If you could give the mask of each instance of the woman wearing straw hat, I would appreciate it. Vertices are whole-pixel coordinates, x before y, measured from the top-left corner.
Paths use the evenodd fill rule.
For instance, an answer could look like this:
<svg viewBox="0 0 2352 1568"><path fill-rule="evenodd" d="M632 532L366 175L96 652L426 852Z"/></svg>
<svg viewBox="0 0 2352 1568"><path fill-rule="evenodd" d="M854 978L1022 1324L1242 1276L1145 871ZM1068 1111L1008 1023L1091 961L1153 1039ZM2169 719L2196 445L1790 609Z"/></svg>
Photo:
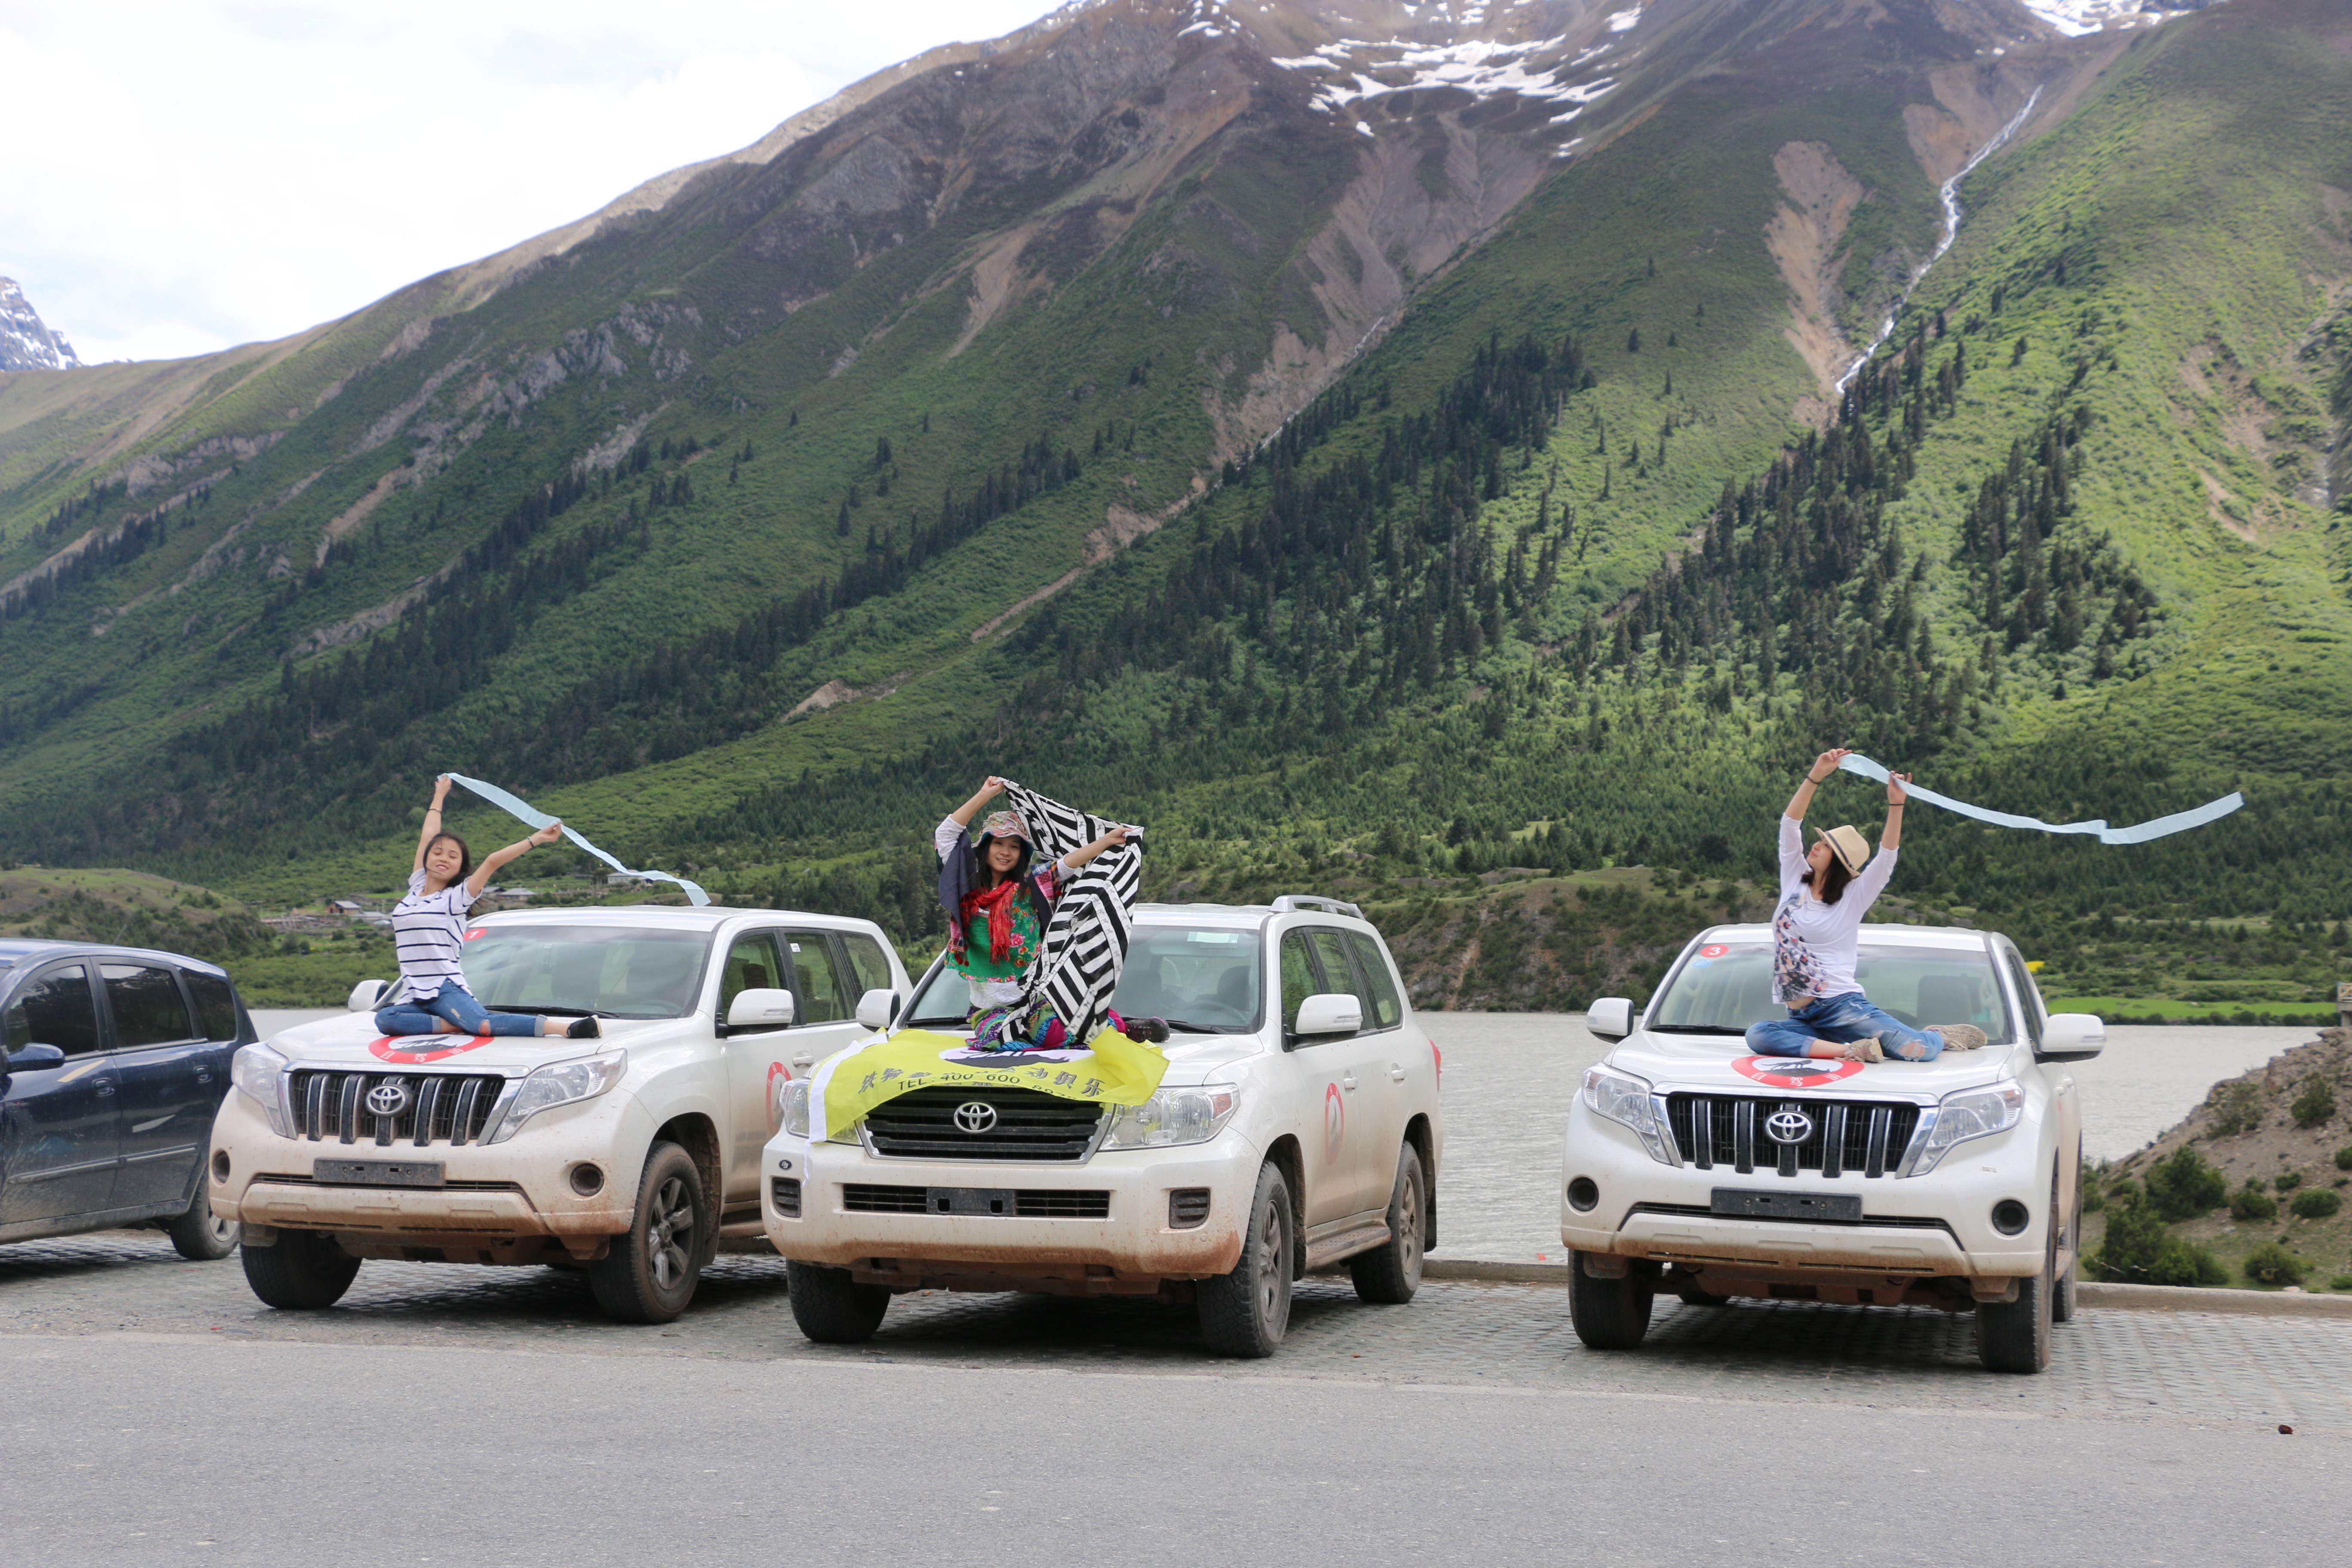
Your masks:
<svg viewBox="0 0 2352 1568"><path fill-rule="evenodd" d="M1908 773L1890 773L1886 785L1888 810L1878 853L1872 858L1864 834L1849 824L1828 829L1806 850L1801 826L1816 788L1851 752L1834 748L1818 756L1779 821L1780 900L1774 915L1774 997L1790 1011L1788 1018L1758 1023L1747 1030L1747 1044L1756 1054L1853 1060L1931 1060L1946 1049L1975 1049L1987 1042L1983 1031L1967 1024L1913 1030L1869 1003L1855 977L1859 928L1891 878L1899 847Z"/></svg>

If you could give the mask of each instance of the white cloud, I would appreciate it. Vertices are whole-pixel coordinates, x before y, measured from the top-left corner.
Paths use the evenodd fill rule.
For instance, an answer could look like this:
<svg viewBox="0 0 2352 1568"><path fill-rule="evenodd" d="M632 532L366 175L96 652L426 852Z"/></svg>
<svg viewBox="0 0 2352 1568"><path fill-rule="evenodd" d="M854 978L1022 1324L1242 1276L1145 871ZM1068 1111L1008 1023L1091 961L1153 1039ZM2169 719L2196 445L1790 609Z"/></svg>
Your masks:
<svg viewBox="0 0 2352 1568"><path fill-rule="evenodd" d="M417 279L583 216L655 174L737 149L857 79L950 39L998 37L1053 9L1052 0L884 0L860 8L805 0L0 0L0 145L9 149L9 181L0 214L0 266L86 362L177 356L285 334L343 314Z"/></svg>

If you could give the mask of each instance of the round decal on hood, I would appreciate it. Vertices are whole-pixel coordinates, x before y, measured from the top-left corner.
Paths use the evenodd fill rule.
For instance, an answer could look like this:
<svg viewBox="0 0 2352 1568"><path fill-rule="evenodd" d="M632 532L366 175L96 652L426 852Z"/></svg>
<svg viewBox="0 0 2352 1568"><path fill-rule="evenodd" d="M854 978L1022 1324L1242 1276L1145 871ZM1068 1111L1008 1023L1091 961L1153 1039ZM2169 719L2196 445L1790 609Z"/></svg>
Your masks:
<svg viewBox="0 0 2352 1568"><path fill-rule="evenodd" d="M370 1053L381 1060L396 1065L418 1065L435 1063L490 1044L494 1037L481 1036L460 1039L450 1037L381 1037L368 1047ZM451 1045L425 1049L405 1048L405 1044L421 1038L454 1039Z"/></svg>
<svg viewBox="0 0 2352 1568"><path fill-rule="evenodd" d="M1822 1087L1860 1072L1864 1064L1849 1060L1752 1056L1733 1060L1734 1070L1758 1082L1780 1088L1804 1089Z"/></svg>

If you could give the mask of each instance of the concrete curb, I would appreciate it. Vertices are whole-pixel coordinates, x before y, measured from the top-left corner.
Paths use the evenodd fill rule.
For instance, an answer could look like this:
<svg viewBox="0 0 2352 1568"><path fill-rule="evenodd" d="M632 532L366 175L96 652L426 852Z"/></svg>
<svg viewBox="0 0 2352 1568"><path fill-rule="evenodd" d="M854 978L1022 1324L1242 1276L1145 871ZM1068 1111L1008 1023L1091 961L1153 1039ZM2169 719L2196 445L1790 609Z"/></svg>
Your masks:
<svg viewBox="0 0 2352 1568"><path fill-rule="evenodd" d="M2127 1310L2214 1312L2250 1315L2317 1317L2352 1320L2352 1295L2287 1294L2284 1292L2100 1283L2085 1280L2078 1287L2083 1306ZM1570 1279L1567 1263L1521 1263L1465 1259L1427 1258L1423 1272L1426 1279L1567 1286Z"/></svg>

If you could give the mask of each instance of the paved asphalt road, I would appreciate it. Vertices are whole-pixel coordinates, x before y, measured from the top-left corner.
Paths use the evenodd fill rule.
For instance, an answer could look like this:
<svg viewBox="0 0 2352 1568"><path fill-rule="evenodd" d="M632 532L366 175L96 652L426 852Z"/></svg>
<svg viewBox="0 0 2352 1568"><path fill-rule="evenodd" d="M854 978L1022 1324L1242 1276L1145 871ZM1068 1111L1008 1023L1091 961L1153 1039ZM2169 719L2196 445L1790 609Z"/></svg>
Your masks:
<svg viewBox="0 0 2352 1568"><path fill-rule="evenodd" d="M869 1347L812 1347L795 1332L772 1258L720 1258L692 1313L665 1330L604 1323L577 1279L546 1270L369 1263L343 1309L322 1314L274 1313L250 1299L236 1263L183 1264L158 1237L121 1233L0 1250L1 1455L8 1561L47 1564L966 1563L1456 1564L1780 1562L2307 1564L2337 1557L2352 1514L2352 1322L2095 1310L2063 1330L2050 1374L1999 1378L1974 1366L1968 1321L1926 1312L1785 1304L1660 1310L1648 1345L1629 1355L1584 1352L1552 1287L1432 1284L1408 1307L1371 1308L1323 1279L1304 1287L1290 1342L1272 1363L1223 1363L1200 1352L1185 1310L1151 1304L933 1295L902 1299Z"/></svg>

